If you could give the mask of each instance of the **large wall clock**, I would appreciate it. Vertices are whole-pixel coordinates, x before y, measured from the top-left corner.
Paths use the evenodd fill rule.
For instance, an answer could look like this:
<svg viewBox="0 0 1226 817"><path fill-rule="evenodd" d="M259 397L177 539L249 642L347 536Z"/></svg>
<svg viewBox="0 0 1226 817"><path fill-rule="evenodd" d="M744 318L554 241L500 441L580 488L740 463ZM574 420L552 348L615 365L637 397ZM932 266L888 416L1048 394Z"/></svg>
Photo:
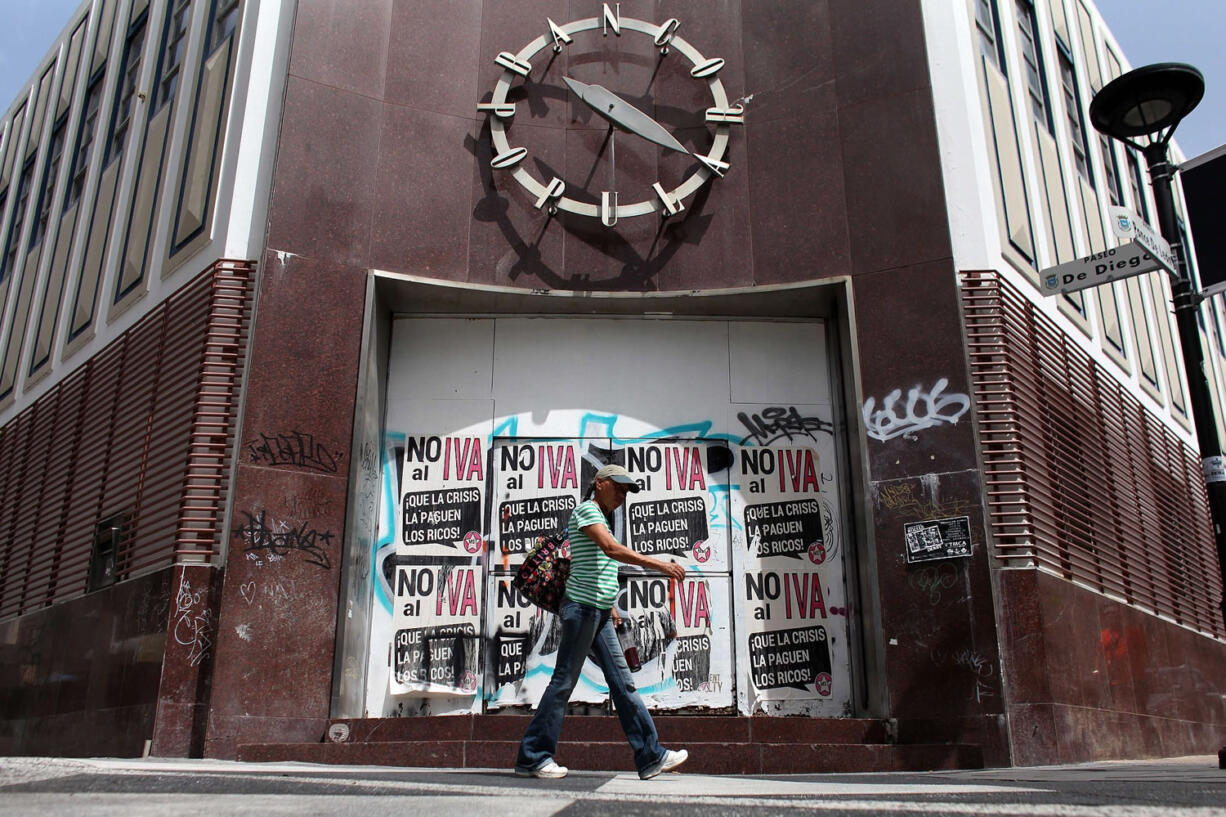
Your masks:
<svg viewBox="0 0 1226 817"><path fill-rule="evenodd" d="M536 207L554 213L561 211L598 220L611 227L620 219L657 213L667 217L682 212L685 200L714 177L720 177L731 167L725 159L732 124L743 124L744 106L739 102L731 105L718 74L724 65L724 59L707 57L678 34L680 23L676 18L657 23L622 17L617 10L604 3L601 16L560 25L546 17L543 34L517 52L503 51L494 60L503 70L488 102L478 103L478 111L488 114L493 148L492 168L507 171L534 199ZM558 177L540 178L527 168L528 147L512 145L510 133L518 106L508 98L516 82L525 81L538 66L532 62L548 49L541 64L575 44L575 35L598 30L605 36L629 34L649 37L663 59L680 57L688 62L688 74L692 81L705 83L712 103L701 115L714 134L706 153L686 148L665 126L626 99L618 90L581 82L569 76L562 78L574 100L607 122L609 128L608 161L616 163L616 134L621 133L659 145L660 150L681 152L696 160L680 183L668 190L660 180L650 181L651 197L623 203L616 189L600 190L598 202L582 201L567 194L567 182Z"/></svg>

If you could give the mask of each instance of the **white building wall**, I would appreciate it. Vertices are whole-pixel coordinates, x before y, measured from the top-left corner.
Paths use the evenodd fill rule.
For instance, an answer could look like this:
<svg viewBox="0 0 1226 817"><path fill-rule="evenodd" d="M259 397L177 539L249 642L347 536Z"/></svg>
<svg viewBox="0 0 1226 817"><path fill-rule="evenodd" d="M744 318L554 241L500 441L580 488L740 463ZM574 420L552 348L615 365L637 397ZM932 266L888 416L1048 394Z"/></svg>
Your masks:
<svg viewBox="0 0 1226 817"><path fill-rule="evenodd" d="M286 0L240 0L232 41L209 41L210 20L228 0L192 0L176 95L169 111L160 110L146 142L146 128L155 117L156 79L168 17L178 0L86 0L75 13L1 121L0 170L10 166L7 203L0 211L0 246L9 232L21 168L37 142L34 179L18 263L0 289L4 302L0 341L15 333L25 341L7 346L20 351L12 391L0 398L0 425L6 423L219 258L258 259L261 255L295 4ZM102 167L114 104L123 90L120 74L130 25L144 14L147 18L137 91L123 157L118 169ZM62 219L70 244L65 252L53 253L92 73L105 64L104 89L92 131L93 153L75 219ZM67 136L55 183L52 213L42 251L26 273L37 277L20 282L52 131L58 115L67 116ZM128 242L129 215L141 242L146 222L150 229L143 273L126 298L114 298ZM201 233L175 247L181 181L197 195L208 195ZM42 291L59 302L50 362L36 371L31 366L31 351L39 335L40 299ZM101 263L94 318L86 330L69 335L78 283ZM72 34L83 19L89 25L75 74L65 77ZM50 66L55 78L41 104L38 84ZM202 76L220 58L225 75ZM191 150L204 153L187 169ZM197 103L197 85L209 79L214 83L202 89ZM62 97L72 100L64 111L56 102Z"/></svg>
<svg viewBox="0 0 1226 817"><path fill-rule="evenodd" d="M995 270L1029 297L1093 358L1129 386L1144 405L1189 444L1195 444L1173 316L1169 310L1170 285L1158 272L1113 285L1125 349L1119 350L1108 340L1104 317L1113 307L1104 286L1084 291L1085 313L1081 314L1061 296L1045 297L1037 287L1038 271L1071 259L1062 256L1060 233L1061 207L1052 207L1045 179L1059 177L1067 209L1072 250L1078 258L1117 244L1109 229L1106 166L1087 108L1097 89L1130 67L1098 11L1088 0L1034 0L1037 34L1055 134L1049 136L1031 113L1018 33L1018 0L922 0L955 264L959 270ZM1001 121L1002 107L988 104L975 15L979 3L990 3L998 15L1012 122ZM1095 189L1086 185L1074 163L1069 121L1062 92L1056 36L1069 47L1076 75ZM1000 200L1020 201L1023 193L1034 245L1029 259L1012 238ZM1008 142L1013 128L1020 148L1020 166L1025 182L1023 190L1010 190L999 172L998 143ZM1159 370L1157 387L1144 378L1138 359L1144 343L1152 343ZM1122 145L1112 143L1126 206L1142 210L1130 197L1127 160ZM1214 384L1222 382L1222 346L1210 335L1204 345ZM1215 299L1204 307L1204 326L1221 326L1219 307ZM1141 159L1146 209L1153 221L1154 206L1147 172ZM1172 158L1178 163L1184 156L1173 143ZM1046 141L1055 147L1055 164ZM1082 38L1091 32L1094 43Z"/></svg>

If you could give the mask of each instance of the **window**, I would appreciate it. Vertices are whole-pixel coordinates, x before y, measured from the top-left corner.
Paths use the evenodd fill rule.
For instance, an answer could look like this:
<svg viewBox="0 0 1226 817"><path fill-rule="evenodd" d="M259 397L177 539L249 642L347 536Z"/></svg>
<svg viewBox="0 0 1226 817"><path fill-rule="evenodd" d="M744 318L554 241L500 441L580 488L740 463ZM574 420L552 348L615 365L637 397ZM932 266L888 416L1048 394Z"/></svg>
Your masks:
<svg viewBox="0 0 1226 817"><path fill-rule="evenodd" d="M1110 139L1104 135L1100 135L1099 138L1109 195L1112 204L1118 206L1123 205L1122 184L1118 167Z"/></svg>
<svg viewBox="0 0 1226 817"><path fill-rule="evenodd" d="M1132 320L1132 336L1137 348L1140 373L1145 381L1153 390L1157 390L1159 386L1155 348L1157 338L1150 315L1145 308L1140 277L1131 277L1126 281Z"/></svg>
<svg viewBox="0 0 1226 817"><path fill-rule="evenodd" d="M237 25L240 0L213 0L214 4L213 18L210 25L209 37L205 50L205 55L212 55L229 36L234 30Z"/></svg>
<svg viewBox="0 0 1226 817"><path fill-rule="evenodd" d="M83 115L79 125L76 142L77 146L73 158L68 192L65 198L64 207L66 212L80 199L90 165L97 120L103 88L104 70L100 69L93 78L87 92Z"/></svg>
<svg viewBox="0 0 1226 817"><path fill-rule="evenodd" d="M64 145L66 126L66 115L60 117L53 130L38 200L38 216L30 242L31 247L39 246L45 236L50 218L50 211L54 190L60 167Z"/></svg>
<svg viewBox="0 0 1226 817"><path fill-rule="evenodd" d="M95 525L93 545L88 568L87 592L92 592L113 585L116 581L117 568L125 543L130 544L133 513L121 513L100 521Z"/></svg>
<svg viewBox="0 0 1226 817"><path fill-rule="evenodd" d="M1226 358L1226 335L1223 334L1223 328L1221 318L1219 314L1219 304L1213 300L1207 301L1207 308L1213 319L1215 330L1215 335L1217 342L1218 353L1222 358Z"/></svg>
<svg viewBox="0 0 1226 817"><path fill-rule="evenodd" d="M105 164L108 165L122 154L135 106L146 27L146 19L143 15L140 20L131 27L126 43L120 76L120 84L115 105L107 148Z"/></svg>
<svg viewBox="0 0 1226 817"><path fill-rule="evenodd" d="M1088 146L1076 75L1071 58L1063 49L1058 49L1058 58L1060 69L1064 105L1068 121L1070 140L1073 151L1075 164L1081 176L1093 186L1093 179L1088 160Z"/></svg>
<svg viewBox="0 0 1226 817"><path fill-rule="evenodd" d="M1133 205L1136 212L1145 221L1149 221L1148 208L1144 191L1145 185L1141 173L1140 165L1135 150L1130 147L1125 150L1128 167L1128 172Z"/></svg>
<svg viewBox="0 0 1226 817"><path fill-rule="evenodd" d="M1038 30L1034 8L1030 0L1016 0L1021 53L1025 67L1025 75L1030 103L1035 119L1043 123L1049 132L1054 134L1054 125L1051 118L1048 91L1042 68L1041 51L1037 37Z"/></svg>
<svg viewBox="0 0 1226 817"><path fill-rule="evenodd" d="M980 52L982 56L994 64L999 71L1005 73L1005 62L1003 50L999 34L999 19L996 7L996 0L974 0L975 5L976 25Z"/></svg>
<svg viewBox="0 0 1226 817"><path fill-rule="evenodd" d="M173 98L180 78L182 62L187 43L187 33L190 22L190 12L191 0L176 0L168 25L160 69L161 78L158 84L158 96L154 110L158 110Z"/></svg>
<svg viewBox="0 0 1226 817"><path fill-rule="evenodd" d="M1110 345L1114 349L1122 356L1127 356L1127 352L1121 322L1120 307L1114 282L1108 282L1097 288L1099 306L1102 316L1102 328L1104 337Z"/></svg>
<svg viewBox="0 0 1226 817"><path fill-rule="evenodd" d="M16 267L17 257L32 180L34 165L34 156L25 163L17 188L17 194L12 219L6 240L3 256L0 260L0 283L5 282Z"/></svg>

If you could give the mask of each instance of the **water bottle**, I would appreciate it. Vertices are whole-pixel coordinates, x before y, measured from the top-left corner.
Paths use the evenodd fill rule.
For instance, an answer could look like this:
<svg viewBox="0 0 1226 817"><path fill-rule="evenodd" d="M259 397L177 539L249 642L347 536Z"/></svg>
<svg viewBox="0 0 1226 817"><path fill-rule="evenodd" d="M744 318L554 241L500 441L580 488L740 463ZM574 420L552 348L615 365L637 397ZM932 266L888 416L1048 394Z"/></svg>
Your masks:
<svg viewBox="0 0 1226 817"><path fill-rule="evenodd" d="M631 624L625 619L620 619L614 627L618 638L619 644L623 650L625 660L631 672L636 672L641 669L637 646Z"/></svg>

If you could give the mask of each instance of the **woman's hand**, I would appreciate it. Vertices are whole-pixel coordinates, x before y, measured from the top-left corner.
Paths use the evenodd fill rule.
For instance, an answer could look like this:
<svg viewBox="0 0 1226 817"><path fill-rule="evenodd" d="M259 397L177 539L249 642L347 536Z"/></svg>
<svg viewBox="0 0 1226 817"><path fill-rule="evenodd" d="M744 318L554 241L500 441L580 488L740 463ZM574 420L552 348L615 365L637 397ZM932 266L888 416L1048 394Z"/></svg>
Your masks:
<svg viewBox="0 0 1226 817"><path fill-rule="evenodd" d="M684 567L676 563L670 562L660 562L658 570L664 573L671 579L678 582L682 581L685 576L685 571Z"/></svg>

